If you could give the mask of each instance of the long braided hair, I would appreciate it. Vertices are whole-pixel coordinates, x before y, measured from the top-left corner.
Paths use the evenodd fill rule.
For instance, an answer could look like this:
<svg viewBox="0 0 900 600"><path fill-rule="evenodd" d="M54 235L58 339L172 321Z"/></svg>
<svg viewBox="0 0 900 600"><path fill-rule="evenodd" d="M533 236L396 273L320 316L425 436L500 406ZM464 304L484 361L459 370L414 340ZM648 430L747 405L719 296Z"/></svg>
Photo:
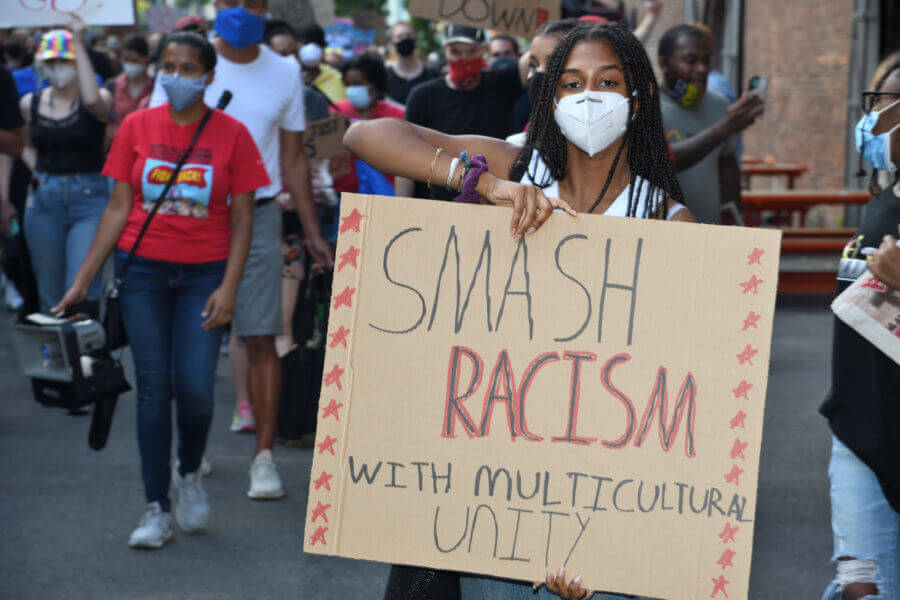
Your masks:
<svg viewBox="0 0 900 600"><path fill-rule="evenodd" d="M548 187L553 180L562 181L567 177L567 152L566 139L562 134L554 118L555 98L559 78L572 48L579 42L602 40L608 42L622 62L627 93L631 99L631 117L628 128L621 141L605 183L591 211L599 205L606 193L623 154L631 171L627 215L633 217L667 219L667 198L683 203L682 193L673 169L665 139L655 77L648 57L641 43L626 29L614 24L577 27L566 35L556 47L548 60L545 75L531 113L526 143L510 167L510 180L519 181L532 162L532 156L535 150L539 153L550 173L539 181L536 173L530 173L532 181L540 187ZM636 214L645 182L649 183L642 214Z"/></svg>

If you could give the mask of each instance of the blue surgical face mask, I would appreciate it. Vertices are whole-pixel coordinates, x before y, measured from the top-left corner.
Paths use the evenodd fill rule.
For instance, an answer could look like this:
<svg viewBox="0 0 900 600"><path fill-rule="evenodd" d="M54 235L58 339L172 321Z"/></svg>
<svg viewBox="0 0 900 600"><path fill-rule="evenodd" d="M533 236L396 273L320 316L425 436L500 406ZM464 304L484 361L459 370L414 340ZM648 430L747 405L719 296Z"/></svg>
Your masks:
<svg viewBox="0 0 900 600"><path fill-rule="evenodd" d="M184 78L179 76L175 73L160 73L159 76L160 83L167 95L170 104L177 111L182 111L192 106L197 102L202 99L207 85L207 75L203 75L197 78Z"/></svg>
<svg viewBox="0 0 900 600"><path fill-rule="evenodd" d="M263 18L248 11L242 7L234 7L236 8L218 10L214 25L215 29L225 42L235 48L244 48L257 43L263 38L265 22Z"/></svg>
<svg viewBox="0 0 900 600"><path fill-rule="evenodd" d="M855 132L856 150L877 170L886 170L894 173L897 169L891 157L890 135L900 127L900 123L888 131L877 135L873 133L873 129L877 125L880 115L900 103L899 99L885 108L879 111L874 110L865 114L856 125Z"/></svg>
<svg viewBox="0 0 900 600"><path fill-rule="evenodd" d="M351 105L358 110L366 109L371 103L371 98L368 86L359 85L357 86L346 86L346 92L347 98Z"/></svg>

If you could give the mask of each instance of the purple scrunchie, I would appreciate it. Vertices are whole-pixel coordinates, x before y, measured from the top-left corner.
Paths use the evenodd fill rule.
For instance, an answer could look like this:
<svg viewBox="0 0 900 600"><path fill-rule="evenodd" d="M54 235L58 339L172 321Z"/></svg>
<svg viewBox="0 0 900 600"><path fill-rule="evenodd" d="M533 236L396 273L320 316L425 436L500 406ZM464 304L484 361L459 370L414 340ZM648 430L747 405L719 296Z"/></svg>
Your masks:
<svg viewBox="0 0 900 600"><path fill-rule="evenodd" d="M467 166L468 170L463 181L462 190L461 194L454 198L454 202L478 203L478 195L476 189L480 176L489 169L486 158L483 154L479 153L474 155Z"/></svg>

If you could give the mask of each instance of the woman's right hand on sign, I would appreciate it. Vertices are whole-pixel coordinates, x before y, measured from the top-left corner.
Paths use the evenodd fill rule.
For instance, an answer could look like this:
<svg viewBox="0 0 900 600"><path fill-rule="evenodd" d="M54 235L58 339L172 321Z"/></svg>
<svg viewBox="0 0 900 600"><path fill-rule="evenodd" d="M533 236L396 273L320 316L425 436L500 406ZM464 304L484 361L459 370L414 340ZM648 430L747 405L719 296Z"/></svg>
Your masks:
<svg viewBox="0 0 900 600"><path fill-rule="evenodd" d="M582 579L581 575L577 575L567 585L565 577L565 568L560 568L555 575L547 573L545 581L533 583L535 591L542 586L546 586L548 590L554 593L564 600L589 600L594 594L595 591L581 587Z"/></svg>
<svg viewBox="0 0 900 600"><path fill-rule="evenodd" d="M525 234L530 234L537 230L549 217L556 208L561 208L572 216L576 216L576 211L566 202L557 198L547 198L539 187L510 181L485 173L479 182L478 191L492 204L500 206L511 206L513 210L510 226L510 233L517 239Z"/></svg>

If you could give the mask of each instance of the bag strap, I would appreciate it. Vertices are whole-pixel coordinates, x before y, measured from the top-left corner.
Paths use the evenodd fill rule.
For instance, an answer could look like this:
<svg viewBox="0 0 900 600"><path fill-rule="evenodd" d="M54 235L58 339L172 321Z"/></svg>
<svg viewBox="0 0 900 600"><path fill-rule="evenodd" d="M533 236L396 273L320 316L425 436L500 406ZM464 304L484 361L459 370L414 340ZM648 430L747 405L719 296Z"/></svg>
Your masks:
<svg viewBox="0 0 900 600"><path fill-rule="evenodd" d="M203 116L188 146L182 154L171 175L166 183L162 192L156 200L141 229L136 238L119 274L115 277L114 288L118 288L121 284L128 269L133 261L136 251L152 220L155 215L176 181L181 169L192 151L200 135L213 113L213 109L207 107L206 111Z"/></svg>

